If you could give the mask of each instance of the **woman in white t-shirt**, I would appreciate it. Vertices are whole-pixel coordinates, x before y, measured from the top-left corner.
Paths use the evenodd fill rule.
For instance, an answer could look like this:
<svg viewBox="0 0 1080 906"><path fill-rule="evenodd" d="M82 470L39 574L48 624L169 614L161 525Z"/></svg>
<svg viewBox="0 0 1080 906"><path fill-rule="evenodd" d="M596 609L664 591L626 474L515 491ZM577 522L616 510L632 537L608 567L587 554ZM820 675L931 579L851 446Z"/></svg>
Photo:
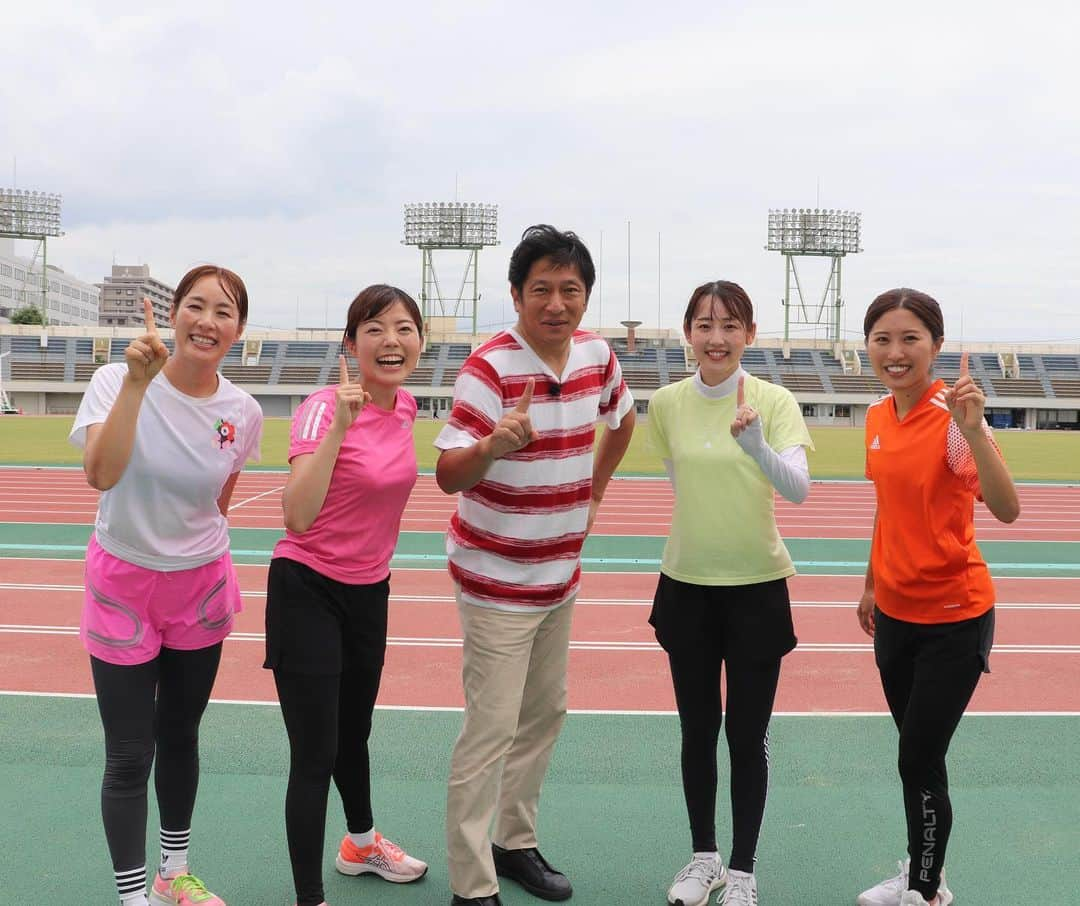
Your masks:
<svg viewBox="0 0 1080 906"><path fill-rule="evenodd" d="M713 890L723 886L722 906L757 906L754 863L767 792L768 730L782 659L796 645L786 579L796 571L776 527L773 490L800 504L810 491L806 449L813 446L796 401L786 388L752 377L741 368L741 357L756 335L752 303L742 287L724 280L698 286L690 298L682 326L700 367L691 378L660 388L649 401L649 442L663 460L674 487L675 507L650 620L669 659L682 733L682 779L692 837L693 858L676 876L667 896L672 906L704 906ZM731 764L732 846L728 870L723 866L716 845L717 742L724 722ZM721 701L721 668L726 674L727 713Z"/></svg>
<svg viewBox="0 0 1080 906"><path fill-rule="evenodd" d="M223 268L206 264L189 271L177 286L169 317L176 334L172 355L158 333L150 300L143 299L146 332L127 346L124 364L107 364L96 371L78 410L70 440L84 449L84 469L89 483L102 493L86 559L86 585L80 635L88 652L105 736L106 758L101 800L103 820L121 906L224 906L188 869L188 842L198 780L198 729L218 668L222 645L242 601L230 555L226 514L239 473L247 459L258 460L263 414L254 399L218 373L219 364L244 329L248 311L247 291L238 275ZM161 859L148 899L146 861L147 781L156 758L155 783L160 820Z"/></svg>

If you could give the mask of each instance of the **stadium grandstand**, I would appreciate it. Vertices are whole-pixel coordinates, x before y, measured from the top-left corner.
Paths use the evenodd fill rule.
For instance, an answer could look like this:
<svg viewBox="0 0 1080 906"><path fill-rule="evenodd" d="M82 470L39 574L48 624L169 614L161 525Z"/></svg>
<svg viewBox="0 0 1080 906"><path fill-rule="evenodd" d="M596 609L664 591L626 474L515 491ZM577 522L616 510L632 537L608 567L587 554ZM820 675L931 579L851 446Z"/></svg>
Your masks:
<svg viewBox="0 0 1080 906"><path fill-rule="evenodd" d="M20 326L0 324L0 390L14 408L28 414L73 414L93 372L105 362L122 362L125 346L139 331L133 328ZM987 394L987 415L994 427L1026 429L1080 429L1080 344L1029 345L967 344L971 373ZM743 365L752 375L788 387L799 401L809 425L861 426L868 405L885 392L873 374L862 345L761 338L744 353ZM224 375L254 395L268 417L289 417L310 392L335 380L340 334L334 331L251 331L230 350L221 367ZM624 327L600 330L616 352L642 414L653 391L692 374L697 365L678 331L639 329L630 344ZM445 418L450 406L454 381L469 351L487 338L465 334L431 335L407 388L417 397L421 417ZM959 377L960 347L947 343L935 369L949 382ZM162 331L168 346L171 333Z"/></svg>

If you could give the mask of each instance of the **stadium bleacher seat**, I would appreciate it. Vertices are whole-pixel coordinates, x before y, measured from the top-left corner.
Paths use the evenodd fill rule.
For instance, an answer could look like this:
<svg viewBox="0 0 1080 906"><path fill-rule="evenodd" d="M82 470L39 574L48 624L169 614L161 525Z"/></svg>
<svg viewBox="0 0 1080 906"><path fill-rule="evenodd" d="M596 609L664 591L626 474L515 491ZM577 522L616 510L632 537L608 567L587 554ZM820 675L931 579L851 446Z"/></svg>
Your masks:
<svg viewBox="0 0 1080 906"><path fill-rule="evenodd" d="M863 348L855 346L850 351L859 358L863 371L860 375L847 373L831 348L791 348L786 359L779 344L746 348L742 363L748 372L763 380L777 381L795 393L882 395L886 390L873 374ZM43 348L40 335L16 335L5 339L4 378L12 381L63 382L67 378L81 384L88 382L102 362L95 361L94 348L105 349L110 362L122 362L129 338L112 336L97 337L49 335ZM1014 356L984 351L971 351L972 373L992 397L1051 399L1080 399L1080 354L1023 352ZM250 388L266 383L313 389L323 382L336 380L339 343L335 340L290 338L259 341L258 364L243 364L244 344L236 344L222 362L223 375ZM692 375L697 367L689 348L680 342L664 346L641 344L632 355L627 352L625 337L610 340L630 389L643 393L653 392L666 382L676 382ZM415 391L434 386L451 387L472 347L467 343L428 342L407 385ZM951 351L940 354L934 373L951 383L959 375L960 352ZM1002 378L1002 362L1007 358L1019 370L1021 377ZM172 350L172 338L165 337L166 345Z"/></svg>

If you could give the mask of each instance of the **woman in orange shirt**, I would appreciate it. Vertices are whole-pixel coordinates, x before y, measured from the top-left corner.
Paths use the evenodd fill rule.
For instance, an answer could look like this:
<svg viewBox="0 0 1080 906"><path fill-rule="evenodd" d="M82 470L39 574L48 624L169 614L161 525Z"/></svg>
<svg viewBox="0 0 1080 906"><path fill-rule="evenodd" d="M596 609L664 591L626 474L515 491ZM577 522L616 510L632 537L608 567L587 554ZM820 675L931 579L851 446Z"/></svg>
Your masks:
<svg viewBox="0 0 1080 906"><path fill-rule="evenodd" d="M907 823L909 859L900 863L900 874L860 894L858 906L947 906L954 898L942 879L942 868L952 823L945 759L950 740L987 664L994 630L994 591L989 571L974 540L974 498L982 499L998 521L1013 522L1020 513L1016 490L984 418L985 396L967 372L966 353L961 360L961 375L951 389L933 376L932 367L944 343L944 325L939 303L924 293L898 288L879 295L866 311L864 330L870 364L891 394L869 407L866 420L866 475L874 482L877 504L870 561L858 610L859 625L874 639L875 656L888 704L899 731L899 765Z"/></svg>

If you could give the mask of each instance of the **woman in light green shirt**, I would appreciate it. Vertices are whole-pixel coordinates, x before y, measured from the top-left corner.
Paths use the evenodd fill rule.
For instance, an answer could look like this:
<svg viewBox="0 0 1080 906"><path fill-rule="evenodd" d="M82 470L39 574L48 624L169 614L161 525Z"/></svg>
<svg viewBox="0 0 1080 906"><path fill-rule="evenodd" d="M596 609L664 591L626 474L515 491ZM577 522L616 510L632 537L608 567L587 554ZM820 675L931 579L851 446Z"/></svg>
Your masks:
<svg viewBox="0 0 1080 906"><path fill-rule="evenodd" d="M742 287L725 280L699 286L691 296L684 318L684 332L700 366L694 376L658 390L649 403L648 433L652 447L663 461L676 493L671 532L664 553L650 621L669 660L682 731L682 778L692 836L693 858L676 876L667 896L672 906L704 906L713 890L723 887L721 906L757 906L754 865L768 782L768 729L783 656L796 646L786 579L796 571L775 522L774 491L799 504L810 491L806 449L813 445L796 400L787 389L751 376L741 368L741 356L756 334L752 303ZM732 849L726 870L717 850L715 828L717 777L716 750L722 723L725 727L731 765ZM726 724L720 685L722 667L726 670L727 697Z"/></svg>

